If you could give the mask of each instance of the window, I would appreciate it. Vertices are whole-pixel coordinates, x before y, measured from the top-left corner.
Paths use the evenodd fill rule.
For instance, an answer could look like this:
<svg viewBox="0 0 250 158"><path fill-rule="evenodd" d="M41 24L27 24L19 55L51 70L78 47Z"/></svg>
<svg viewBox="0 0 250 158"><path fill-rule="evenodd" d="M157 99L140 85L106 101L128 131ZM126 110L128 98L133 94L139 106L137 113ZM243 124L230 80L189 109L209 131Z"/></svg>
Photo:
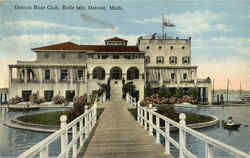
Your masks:
<svg viewBox="0 0 250 158"><path fill-rule="evenodd" d="M77 80L83 80L83 70L78 70L77 73Z"/></svg>
<svg viewBox="0 0 250 158"><path fill-rule="evenodd" d="M146 48L147 50L151 48L149 47L148 45Z"/></svg>
<svg viewBox="0 0 250 158"><path fill-rule="evenodd" d="M182 47L183 51L185 48L183 45Z"/></svg>
<svg viewBox="0 0 250 158"><path fill-rule="evenodd" d="M164 57L162 56L157 56L156 59L156 64L163 64L164 62Z"/></svg>
<svg viewBox="0 0 250 158"><path fill-rule="evenodd" d="M175 78L175 73L171 73L171 79L174 80Z"/></svg>
<svg viewBox="0 0 250 158"><path fill-rule="evenodd" d="M182 63L185 64L189 64L190 62L190 58L187 56L186 56L182 58Z"/></svg>
<svg viewBox="0 0 250 158"><path fill-rule="evenodd" d="M172 51L174 47L172 46L170 46L170 48Z"/></svg>
<svg viewBox="0 0 250 158"><path fill-rule="evenodd" d="M150 63L150 56L145 56L145 62L146 64Z"/></svg>
<svg viewBox="0 0 250 158"><path fill-rule="evenodd" d="M159 46L158 49L161 50L162 48L162 46Z"/></svg>
<svg viewBox="0 0 250 158"><path fill-rule="evenodd" d="M50 71L51 70L47 69L45 71L45 80L50 80Z"/></svg>
<svg viewBox="0 0 250 158"><path fill-rule="evenodd" d="M105 80L105 70L104 69L100 67L96 67L95 69L94 67L93 74L93 79Z"/></svg>
<svg viewBox="0 0 250 158"><path fill-rule="evenodd" d="M102 55L102 59L107 59L108 57L108 55Z"/></svg>
<svg viewBox="0 0 250 158"><path fill-rule="evenodd" d="M66 55L65 54L61 54L62 59L65 59L66 57Z"/></svg>
<svg viewBox="0 0 250 158"><path fill-rule="evenodd" d="M124 58L127 59L131 59L131 56L129 55L125 55Z"/></svg>
<svg viewBox="0 0 250 158"><path fill-rule="evenodd" d="M43 56L46 58L49 58L49 53L47 53Z"/></svg>
<svg viewBox="0 0 250 158"><path fill-rule="evenodd" d="M62 69L61 72L61 78L60 76L61 80L68 80L68 70L66 69Z"/></svg>
<svg viewBox="0 0 250 158"><path fill-rule="evenodd" d="M183 75L183 79L186 80L187 78L187 73L184 73Z"/></svg>
<svg viewBox="0 0 250 158"><path fill-rule="evenodd" d="M119 59L120 58L119 55L113 55L113 59Z"/></svg>
<svg viewBox="0 0 250 158"><path fill-rule="evenodd" d="M82 59L82 54L79 53L78 56L79 59Z"/></svg>
<svg viewBox="0 0 250 158"><path fill-rule="evenodd" d="M169 63L172 64L177 64L177 57L175 56L170 56L169 59Z"/></svg>

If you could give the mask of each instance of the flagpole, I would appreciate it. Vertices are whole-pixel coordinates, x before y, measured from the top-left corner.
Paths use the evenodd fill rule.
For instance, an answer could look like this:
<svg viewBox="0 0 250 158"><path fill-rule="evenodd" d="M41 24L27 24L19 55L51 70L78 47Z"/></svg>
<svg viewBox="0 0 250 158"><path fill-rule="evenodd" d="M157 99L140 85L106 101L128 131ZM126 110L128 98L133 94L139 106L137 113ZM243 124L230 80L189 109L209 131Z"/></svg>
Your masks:
<svg viewBox="0 0 250 158"><path fill-rule="evenodd" d="M164 40L164 14L162 14L162 36Z"/></svg>

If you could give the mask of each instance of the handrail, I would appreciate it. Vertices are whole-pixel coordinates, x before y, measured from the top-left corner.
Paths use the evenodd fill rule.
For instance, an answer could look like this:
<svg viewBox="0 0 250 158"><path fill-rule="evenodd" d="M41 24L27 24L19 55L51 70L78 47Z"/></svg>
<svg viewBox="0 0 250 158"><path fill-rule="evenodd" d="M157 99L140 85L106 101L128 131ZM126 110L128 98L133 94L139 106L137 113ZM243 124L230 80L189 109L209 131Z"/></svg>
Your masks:
<svg viewBox="0 0 250 158"><path fill-rule="evenodd" d="M179 157L182 158L186 157L191 158L197 158L197 156L190 152L186 147L186 133L187 133L199 139L204 142L205 142L205 147L206 151L205 154L205 158L213 158L213 147L215 147L221 150L238 158L250 158L250 154L248 154L233 147L217 140L213 138L207 136L186 126L186 122L185 121L186 117L184 113L181 113L179 116L180 121L179 123L172 120L148 108L140 106L139 102L136 103L136 100L130 96L127 96L127 101L130 105L138 107L137 108L137 121L144 129L149 131L149 135L153 135L153 130L157 131L156 132L156 142L160 144L160 135L164 137L165 141L165 152L166 154L170 154L170 143L174 145L178 150L179 148ZM170 137L170 125L171 125L179 129L179 142L175 141L174 139ZM165 125L165 129L163 130L159 125L161 120L164 121ZM153 122L153 118L155 118L155 123Z"/></svg>
<svg viewBox="0 0 250 158"><path fill-rule="evenodd" d="M49 156L49 145L57 139L61 139L61 153L56 157L61 158L68 158L69 154L69 152L72 148L72 158L76 158L78 149L80 149L84 144L89 135L96 123L97 119L97 97L95 100L94 106L90 109L88 111L88 106L85 106L85 113L81 115L68 124L66 123L67 119L67 115L62 115L60 118L61 124L61 128L57 131L50 135L46 138L41 141L40 142L24 152L16 158L30 158L34 157L39 154L41 158L48 158ZM69 143L68 141L68 133L71 129L72 133L72 139ZM80 142L78 145L78 140L80 140ZM102 99L102 101L103 101L107 99Z"/></svg>

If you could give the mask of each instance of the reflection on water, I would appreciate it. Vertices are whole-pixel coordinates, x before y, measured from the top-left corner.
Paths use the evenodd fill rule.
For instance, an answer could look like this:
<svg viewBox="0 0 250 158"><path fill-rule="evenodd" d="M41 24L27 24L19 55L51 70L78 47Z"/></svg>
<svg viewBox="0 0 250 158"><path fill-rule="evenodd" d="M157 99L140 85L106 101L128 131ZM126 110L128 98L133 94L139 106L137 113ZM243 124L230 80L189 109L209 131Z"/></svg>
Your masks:
<svg viewBox="0 0 250 158"><path fill-rule="evenodd" d="M244 126L244 127L239 128L239 130L231 131L220 127L219 125L211 127L200 129L198 131L217 140L221 141L238 149L247 153L248 153L250 148L249 144L250 144L250 110L250 106L242 106L240 107L206 107L192 108L188 108L178 107L177 110L181 112L190 112L202 114L208 114L216 116L221 120L225 120L230 116L232 116L235 121L240 122L245 125ZM190 151L199 157L204 157L205 151L205 146L204 142L201 141L193 136L187 135L187 146ZM234 156L232 156L218 149L214 148L214 157L219 158L230 158ZM172 134L175 139L179 138L178 137L178 132L177 134L176 132ZM174 154L177 158L178 154L178 151L174 149Z"/></svg>
<svg viewBox="0 0 250 158"><path fill-rule="evenodd" d="M50 134L48 133L43 133L35 132L24 130L9 128L4 126L3 123L16 115L21 114L21 112L7 112L5 108L0 108L0 116L1 114L0 121L0 158L5 157L16 157L25 151L45 138ZM53 150L53 155L59 151L58 147L59 143L59 141L57 141L53 144L52 145L51 150ZM40 111L46 111L51 110L49 111L54 111L55 109L44 109ZM52 153L51 151L49 152Z"/></svg>

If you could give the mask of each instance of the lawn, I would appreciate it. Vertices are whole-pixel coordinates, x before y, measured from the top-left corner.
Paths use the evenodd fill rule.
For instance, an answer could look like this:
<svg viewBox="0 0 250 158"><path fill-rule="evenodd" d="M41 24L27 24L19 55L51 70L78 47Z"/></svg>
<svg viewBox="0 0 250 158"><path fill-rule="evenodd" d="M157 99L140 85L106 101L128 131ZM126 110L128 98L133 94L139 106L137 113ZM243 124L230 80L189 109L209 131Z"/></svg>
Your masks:
<svg viewBox="0 0 250 158"><path fill-rule="evenodd" d="M38 114L23 116L17 118L18 120L29 123L35 124L39 124L53 126L60 126L60 116L67 113L68 112L59 111L61 112L50 112ZM97 111L97 117L99 118L102 113L105 110L102 108L98 108Z"/></svg>
<svg viewBox="0 0 250 158"><path fill-rule="evenodd" d="M208 116L202 115L191 113L185 113L186 115L186 123L188 124L199 123L208 122L214 120L212 117ZM156 111L159 113L177 122L179 122L179 113L177 112L170 113L166 111L160 110L161 111ZM132 114L135 119L137 119L137 109L128 109L131 114ZM155 121L154 117L153 120L154 121Z"/></svg>

